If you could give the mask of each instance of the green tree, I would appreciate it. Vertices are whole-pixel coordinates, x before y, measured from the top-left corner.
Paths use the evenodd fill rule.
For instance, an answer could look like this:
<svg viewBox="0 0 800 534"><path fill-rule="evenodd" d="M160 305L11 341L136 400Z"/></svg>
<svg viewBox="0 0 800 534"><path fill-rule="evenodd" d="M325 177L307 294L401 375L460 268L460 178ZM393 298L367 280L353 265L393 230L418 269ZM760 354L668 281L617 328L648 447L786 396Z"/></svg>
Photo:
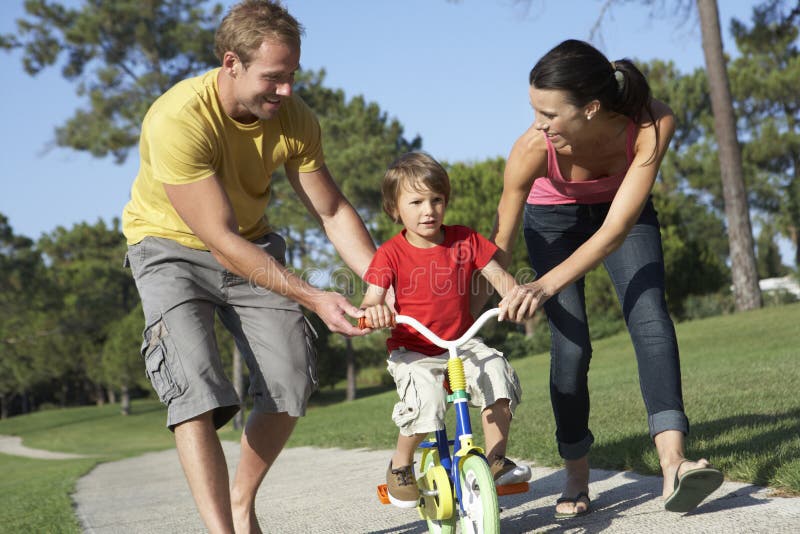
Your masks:
<svg viewBox="0 0 800 534"><path fill-rule="evenodd" d="M694 0L699 19L706 67L706 86L713 119L707 142L714 141L714 153L717 158L715 173L719 178L722 205L725 215L735 301L737 311L761 307L761 300L755 258L755 253L746 188L741 146L739 141L726 61L723 52L718 10L716 0ZM682 19L690 12L691 2L682 0L674 5ZM643 5L654 6L655 0L639 0ZM606 0L604 8L620 1ZM599 28L599 23L605 13L603 8L595 28Z"/></svg>
<svg viewBox="0 0 800 534"><path fill-rule="evenodd" d="M760 279L786 276L790 271L786 266L782 264L780 251L778 246L775 241L776 232L769 224L763 225L756 241L757 249L757 265Z"/></svg>
<svg viewBox="0 0 800 534"><path fill-rule="evenodd" d="M27 17L17 20L17 34L0 35L0 46L7 49L21 49L23 66L31 76L60 63L62 76L74 84L85 105L55 131L56 145L89 152L96 157L111 155L119 162L124 161L132 147L137 143L142 118L154 99L177 82L217 63L213 53L214 30L220 19L222 7L218 4L207 10L205 0L87 0L78 8L67 7L61 2L46 0L25 0Z"/></svg>
<svg viewBox="0 0 800 534"><path fill-rule="evenodd" d="M0 417L4 418L9 415L9 404L14 397L21 398L23 411L29 411L32 396L36 390L52 378L53 365L49 362L48 348L60 334L60 325L54 320L52 312L58 310L59 295L48 279L46 267L40 253L29 238L15 234L6 217L0 213Z"/></svg>
<svg viewBox="0 0 800 534"><path fill-rule="evenodd" d="M451 200L448 206L445 220L445 224L458 224L468 226L487 237L491 234L496 214L496 209L502 192L503 176L505 165L505 158L496 158L474 163L455 163L446 165L451 181ZM514 249L515 254L507 271L517 277L520 282L531 281L533 277L525 250L524 238L519 231Z"/></svg>
<svg viewBox="0 0 800 534"><path fill-rule="evenodd" d="M800 3L789 11L784 1L770 0L754 8L751 27L736 19L731 22L732 31L741 55L730 65L731 83L738 114L743 119L744 157L747 167L749 197L751 205L770 218L776 228L791 240L795 248L794 267L800 267L800 182L800 95L797 88L800 77L800 50L798 46L798 23L800 19Z"/></svg>
<svg viewBox="0 0 800 534"><path fill-rule="evenodd" d="M713 137L713 120L704 71L700 68L689 74L680 74L673 64L656 60L642 66L655 95L669 105L675 113L677 125L671 147L664 158L654 192L654 203L659 213L665 259L667 293L671 311L680 318L684 312L684 304L687 298L716 292L729 284L730 272L726 264L729 252L722 215L723 211L717 154Z"/></svg>
<svg viewBox="0 0 800 534"><path fill-rule="evenodd" d="M153 100L178 81L217 65L213 52L213 34L222 13L222 7L200 0L122 0L116 1L88 0L78 8L67 7L63 1L29 0L26 4L26 16L17 21L17 34L0 36L0 47L21 50L23 65L32 76L48 67L61 66L62 75L73 84L86 105L56 131L56 144L87 152L98 157L112 156L121 163L137 142L142 118ZM401 123L361 96L347 99L342 91L324 87L324 72L299 74L295 90L318 114L324 135L327 163L341 188L372 229L380 205L378 184L387 164L402 153L421 146L421 139L404 139ZM296 268L320 273L322 283L341 264L316 223L305 212L282 173L277 173L272 186L273 201L268 211L273 227L287 238L289 262ZM85 342L96 349L107 333L103 332ZM71 314L74 320L90 320L89 315ZM84 353L88 348L73 347ZM65 283L62 269L59 280Z"/></svg>
<svg viewBox="0 0 800 534"><path fill-rule="evenodd" d="M758 284L753 238L745 187L741 148L738 140L736 122L727 68L723 52L718 10L716 0L696 0L702 35L702 44L705 57L714 122L714 131L718 146L718 153L731 259L731 269L736 307L740 311L761 307L761 296Z"/></svg>
<svg viewBox="0 0 800 534"><path fill-rule="evenodd" d="M658 211L662 230L662 245L664 251L667 295L670 311L680 319L684 317L685 303L689 297L715 293L730 285L730 271L726 263L728 242L725 238L723 222L715 212L699 200L694 194L677 191L666 193L657 188L654 197L654 203Z"/></svg>
<svg viewBox="0 0 800 534"><path fill-rule="evenodd" d="M138 348L141 343L142 337L143 312L140 303L126 315L108 326L107 336L103 345L100 362L100 374L102 382L111 390L116 390L120 392L120 407L122 415L128 415L130 411L131 390L137 387L149 390L149 383L145 374L143 361Z"/></svg>
<svg viewBox="0 0 800 534"><path fill-rule="evenodd" d="M48 262L50 275L62 298L59 320L62 336L53 361L58 362L64 402L69 394L81 398L86 392L98 402L103 402L105 381L102 371L102 350L111 324L128 314L139 301L130 273L122 265L126 247L118 219L114 219L110 227L101 219L96 224L78 223L68 230L60 227L40 239L38 245Z"/></svg>
<svg viewBox="0 0 800 534"><path fill-rule="evenodd" d="M797 245L797 229L798 183L795 177L798 149L798 99L792 83L800 74L797 50L797 29L794 23L799 7L787 15L781 10L785 2L773 1L753 9L753 29L747 29L739 20L731 22L741 55L729 67L735 109L740 117L738 138L743 139L743 157L749 205L766 223L779 229ZM648 67L648 76L655 93L670 104L676 114L678 129L662 166L664 181L669 188L686 191L722 212L725 206L713 130L714 126L705 72L699 69L688 75L679 74L672 65L654 61ZM712 239L716 233L707 232ZM716 243L713 249L721 250Z"/></svg>

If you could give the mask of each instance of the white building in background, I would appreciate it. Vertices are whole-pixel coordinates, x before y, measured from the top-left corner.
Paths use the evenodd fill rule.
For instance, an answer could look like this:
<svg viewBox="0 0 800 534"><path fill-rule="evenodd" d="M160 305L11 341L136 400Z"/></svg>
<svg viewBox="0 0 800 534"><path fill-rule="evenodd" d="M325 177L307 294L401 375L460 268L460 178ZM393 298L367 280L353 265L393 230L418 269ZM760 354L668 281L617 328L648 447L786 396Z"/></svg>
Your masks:
<svg viewBox="0 0 800 534"><path fill-rule="evenodd" d="M800 283L798 283L797 279L790 275L786 276L759 280L759 286L762 292L770 292L783 290L793 295L800 300Z"/></svg>

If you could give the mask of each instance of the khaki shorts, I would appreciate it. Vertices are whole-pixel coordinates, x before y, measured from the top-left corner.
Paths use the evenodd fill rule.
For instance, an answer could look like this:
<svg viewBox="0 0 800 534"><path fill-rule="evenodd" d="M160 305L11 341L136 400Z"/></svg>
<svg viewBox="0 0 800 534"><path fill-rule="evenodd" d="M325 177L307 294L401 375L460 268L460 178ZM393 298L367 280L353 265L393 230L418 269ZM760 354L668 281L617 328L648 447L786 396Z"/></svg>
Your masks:
<svg viewBox="0 0 800 534"><path fill-rule="evenodd" d="M215 315L232 335L249 371L249 393L253 399L255 411L270 413L285 412L292 416L304 415L308 398L318 385L316 373L316 354L313 344L314 332L297 303L286 297L252 285L246 280L225 270L208 251L192 249L168 239L149 237L129 247L125 262L131 269L143 304L145 319L144 341L141 349L148 377L160 400L168 407L167 426L172 430L175 425L212 410L215 425L219 429L239 410L240 401L231 382L224 372L214 331ZM279 235L273 233L253 242L283 263L285 243Z"/></svg>
<svg viewBox="0 0 800 534"><path fill-rule="evenodd" d="M447 407L447 392L443 386L447 365L448 354L431 357L415 352L399 349L391 352L388 362L388 370L395 382L400 400L393 409L392 418L402 435L426 434L444 427L445 415ZM464 365L465 376L471 405L483 409L502 399L508 399L512 416L521 399L521 388L517 375L502 353L485 345L480 339L474 338L458 349Z"/></svg>

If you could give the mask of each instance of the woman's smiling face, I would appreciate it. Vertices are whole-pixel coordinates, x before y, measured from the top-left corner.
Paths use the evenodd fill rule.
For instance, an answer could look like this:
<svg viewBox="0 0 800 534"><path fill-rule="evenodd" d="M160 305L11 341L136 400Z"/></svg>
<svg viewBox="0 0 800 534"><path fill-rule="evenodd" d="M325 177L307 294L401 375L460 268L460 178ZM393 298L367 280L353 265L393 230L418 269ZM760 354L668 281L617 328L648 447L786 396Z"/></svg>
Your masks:
<svg viewBox="0 0 800 534"><path fill-rule="evenodd" d="M534 126L537 130L543 131L550 140L555 148L561 148L572 144L580 135L580 131L586 126L587 118L584 109L570 103L567 98L568 94L566 91L551 89L541 89L531 86L529 90L530 103L535 113Z"/></svg>

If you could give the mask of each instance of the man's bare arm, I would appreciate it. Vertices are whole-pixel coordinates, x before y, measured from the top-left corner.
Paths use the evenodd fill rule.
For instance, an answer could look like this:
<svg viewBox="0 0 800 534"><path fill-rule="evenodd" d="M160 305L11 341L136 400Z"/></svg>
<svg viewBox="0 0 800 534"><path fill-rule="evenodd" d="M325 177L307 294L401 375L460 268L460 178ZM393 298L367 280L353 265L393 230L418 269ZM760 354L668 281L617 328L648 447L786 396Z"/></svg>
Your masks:
<svg viewBox="0 0 800 534"><path fill-rule="evenodd" d="M319 223L334 246L348 266L358 275L363 276L375 252L375 246L364 224L356 211L339 190L326 166L322 165L318 170L307 173L286 173L289 179L302 202Z"/></svg>
<svg viewBox="0 0 800 534"><path fill-rule="evenodd" d="M175 185L169 184L164 185L168 198L185 223L204 244L224 268L265 288L291 298L319 315L332 331L350 335L357 335L363 333L344 318L345 313L353 317L360 315L359 311L339 294L320 290L307 283L258 247L240 236L232 206L216 175L202 180L188 184Z"/></svg>

